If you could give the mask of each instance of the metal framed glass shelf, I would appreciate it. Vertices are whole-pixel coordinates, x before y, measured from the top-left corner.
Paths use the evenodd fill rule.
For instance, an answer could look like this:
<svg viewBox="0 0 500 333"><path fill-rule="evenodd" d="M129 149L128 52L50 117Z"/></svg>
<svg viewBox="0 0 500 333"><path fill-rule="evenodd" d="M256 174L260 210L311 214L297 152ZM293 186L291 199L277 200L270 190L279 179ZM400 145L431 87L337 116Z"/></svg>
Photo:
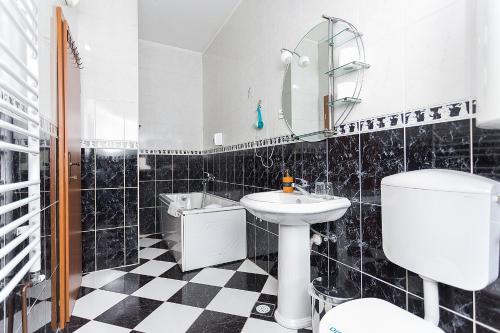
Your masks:
<svg viewBox="0 0 500 333"><path fill-rule="evenodd" d="M352 104L360 103L362 100L358 98L350 97L343 97L345 98L341 98L329 103L330 106L337 107L341 105Z"/></svg>
<svg viewBox="0 0 500 333"><path fill-rule="evenodd" d="M358 38L362 36L362 34L348 27L347 27L338 32L329 39L329 45L333 47L338 47L356 38Z"/></svg>
<svg viewBox="0 0 500 333"><path fill-rule="evenodd" d="M314 136L318 136L322 138L328 137L332 137L335 133L335 130L325 129L323 130L313 132L296 135L293 137L300 139L305 138L309 138Z"/></svg>
<svg viewBox="0 0 500 333"><path fill-rule="evenodd" d="M366 69L370 67L370 65L366 63L358 61L353 61L351 62L335 68L325 73L326 74L333 77L339 77L347 74L353 72L363 69Z"/></svg>

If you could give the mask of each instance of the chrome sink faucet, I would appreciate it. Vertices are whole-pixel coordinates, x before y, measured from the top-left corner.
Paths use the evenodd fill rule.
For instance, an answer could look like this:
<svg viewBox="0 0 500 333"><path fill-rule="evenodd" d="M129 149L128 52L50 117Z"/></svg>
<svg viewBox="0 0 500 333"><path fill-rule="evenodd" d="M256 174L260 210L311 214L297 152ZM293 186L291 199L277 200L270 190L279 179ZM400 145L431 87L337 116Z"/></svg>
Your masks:
<svg viewBox="0 0 500 333"><path fill-rule="evenodd" d="M302 194L306 196L310 195L310 192L307 190L310 186L307 180L300 178L294 178L297 179L295 180L300 182L300 184L294 183L293 182L293 187Z"/></svg>

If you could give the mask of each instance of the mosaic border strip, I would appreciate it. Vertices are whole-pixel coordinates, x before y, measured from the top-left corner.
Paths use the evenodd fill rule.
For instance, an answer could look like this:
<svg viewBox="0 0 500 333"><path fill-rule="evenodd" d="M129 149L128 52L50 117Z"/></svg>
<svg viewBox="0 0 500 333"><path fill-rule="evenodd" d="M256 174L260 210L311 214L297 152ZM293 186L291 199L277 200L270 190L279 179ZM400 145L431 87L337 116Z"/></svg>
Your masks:
<svg viewBox="0 0 500 333"><path fill-rule="evenodd" d="M476 111L476 99L465 100L434 106L427 107L391 114L369 118L351 122L335 127L336 132L335 136L345 136L391 129L424 125L435 123L446 122L464 119L469 119L475 117ZM301 141L297 136L292 134L272 138L255 140L233 145L212 148L200 151L198 150L176 150L140 149L140 154L190 155L200 155L211 154L234 151L291 143Z"/></svg>
<svg viewBox="0 0 500 333"><path fill-rule="evenodd" d="M23 103L16 98L12 96L6 92L4 90L0 89L0 98L11 105L25 113L28 113L28 107Z"/></svg>
<svg viewBox="0 0 500 333"><path fill-rule="evenodd" d="M138 149L138 142L136 141L113 140L81 140L81 148L98 148L121 149Z"/></svg>

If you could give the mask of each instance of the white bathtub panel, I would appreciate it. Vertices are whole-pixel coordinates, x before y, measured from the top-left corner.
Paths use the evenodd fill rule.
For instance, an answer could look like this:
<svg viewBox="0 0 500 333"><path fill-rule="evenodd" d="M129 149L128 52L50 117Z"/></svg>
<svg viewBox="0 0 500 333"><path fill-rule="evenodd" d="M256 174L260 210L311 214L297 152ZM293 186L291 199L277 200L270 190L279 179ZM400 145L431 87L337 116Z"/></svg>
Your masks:
<svg viewBox="0 0 500 333"><path fill-rule="evenodd" d="M209 266L243 259L247 257L246 248L246 232L245 209L236 210L187 215L183 216L182 241L183 254L182 257L182 270L186 271Z"/></svg>

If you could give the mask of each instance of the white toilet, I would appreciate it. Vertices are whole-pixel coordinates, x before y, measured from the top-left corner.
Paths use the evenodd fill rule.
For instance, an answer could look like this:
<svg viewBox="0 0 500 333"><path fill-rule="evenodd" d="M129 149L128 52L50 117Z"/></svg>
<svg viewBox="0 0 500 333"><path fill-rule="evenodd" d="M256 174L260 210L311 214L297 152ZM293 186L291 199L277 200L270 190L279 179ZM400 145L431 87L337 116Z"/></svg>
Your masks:
<svg viewBox="0 0 500 333"><path fill-rule="evenodd" d="M439 309L438 282L471 291L482 289L498 278L499 260L500 216L500 183L483 177L457 171L433 169L408 172L387 177L382 180L382 235L384 252L389 260L421 276L423 280L424 296L425 320L381 299L370 298L358 299L344 303L332 309L321 319L320 326L320 333L443 333L439 327Z"/></svg>

